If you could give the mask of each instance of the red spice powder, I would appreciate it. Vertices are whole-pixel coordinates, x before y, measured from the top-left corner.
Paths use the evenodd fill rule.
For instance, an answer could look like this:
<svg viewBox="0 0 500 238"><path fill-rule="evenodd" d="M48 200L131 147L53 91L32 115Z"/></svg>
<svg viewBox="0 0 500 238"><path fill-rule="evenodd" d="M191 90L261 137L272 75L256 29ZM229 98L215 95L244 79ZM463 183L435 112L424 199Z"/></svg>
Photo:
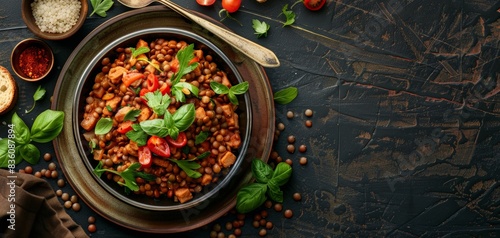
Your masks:
<svg viewBox="0 0 500 238"><path fill-rule="evenodd" d="M19 57L19 67L25 75L33 79L38 78L42 76L47 72L49 65L49 59L47 56L45 49L34 46L30 46L21 53Z"/></svg>

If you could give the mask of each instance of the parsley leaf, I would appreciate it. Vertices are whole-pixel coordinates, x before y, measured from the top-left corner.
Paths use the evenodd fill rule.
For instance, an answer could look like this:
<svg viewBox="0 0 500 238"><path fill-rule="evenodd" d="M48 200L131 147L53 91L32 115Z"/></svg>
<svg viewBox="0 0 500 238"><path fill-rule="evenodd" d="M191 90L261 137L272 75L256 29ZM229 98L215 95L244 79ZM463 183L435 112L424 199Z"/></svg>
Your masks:
<svg viewBox="0 0 500 238"><path fill-rule="evenodd" d="M104 172L108 172L119 175L120 176L124 179L125 183L118 182L118 184L123 185L124 185L126 189L130 189L132 191L137 191L139 190L139 186L136 181L136 177L140 177L148 181L154 180L157 178L153 174L149 174L144 172L138 171L137 170L142 166L138 163L134 163L124 170L125 171L119 172L114 170L108 169L103 169L102 166L102 161L100 161L98 165L94 168L93 172L99 177L101 177Z"/></svg>
<svg viewBox="0 0 500 238"><path fill-rule="evenodd" d="M140 55L143 54L150 52L150 49L147 47L143 47L145 46L141 47L140 47L136 49L132 47L130 47L131 53L132 53L132 57L135 58Z"/></svg>
<svg viewBox="0 0 500 238"><path fill-rule="evenodd" d="M255 32L253 33L256 34L258 38L263 37L267 37L267 32L269 31L270 27L270 25L263 21L262 22L256 19L253 19L252 22L253 25L252 26Z"/></svg>
<svg viewBox="0 0 500 238"><path fill-rule="evenodd" d="M114 3L113 0L91 0L91 4L93 8L93 10L89 16L89 17L93 15L94 13L102 17L106 17L107 16L106 11L107 11L112 7Z"/></svg>
<svg viewBox="0 0 500 238"><path fill-rule="evenodd" d="M168 159L171 161L177 164L187 175L188 176L192 178L198 178L202 176L202 174L197 171L195 171L201 167L201 165L193 161L185 160Z"/></svg>
<svg viewBox="0 0 500 238"><path fill-rule="evenodd" d="M291 25L295 22L295 18L296 16L294 12L290 10L288 10L288 4L285 4L282 9L282 13L284 14L286 18L286 22L283 23L283 26Z"/></svg>
<svg viewBox="0 0 500 238"><path fill-rule="evenodd" d="M160 91L158 90L153 93L151 92L146 93L144 96L147 101L147 105L151 108L152 108L155 113L160 116L164 115L167 109L171 102L170 96L168 94L162 95Z"/></svg>

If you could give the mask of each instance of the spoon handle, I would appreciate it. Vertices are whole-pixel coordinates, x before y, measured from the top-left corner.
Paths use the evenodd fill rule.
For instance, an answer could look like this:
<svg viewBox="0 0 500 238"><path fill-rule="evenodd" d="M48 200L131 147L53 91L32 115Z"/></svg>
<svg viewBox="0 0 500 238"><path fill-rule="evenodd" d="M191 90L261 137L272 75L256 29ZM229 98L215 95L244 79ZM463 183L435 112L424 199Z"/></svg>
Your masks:
<svg viewBox="0 0 500 238"><path fill-rule="evenodd" d="M187 10L173 2L168 0L158 0L158 1L180 14L190 19L215 35L224 40L236 49L255 61L264 67L279 67L280 63L276 55L270 50L230 31L208 21L191 13Z"/></svg>

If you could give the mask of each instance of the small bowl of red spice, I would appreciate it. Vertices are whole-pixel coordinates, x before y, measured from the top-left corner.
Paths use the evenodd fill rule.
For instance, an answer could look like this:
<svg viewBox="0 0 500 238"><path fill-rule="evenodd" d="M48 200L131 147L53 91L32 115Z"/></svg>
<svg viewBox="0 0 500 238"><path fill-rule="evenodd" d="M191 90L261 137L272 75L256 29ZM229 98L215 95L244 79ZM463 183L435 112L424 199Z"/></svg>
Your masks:
<svg viewBox="0 0 500 238"><path fill-rule="evenodd" d="M14 48L11 55L11 64L12 68L18 77L26 81L32 81L30 82L38 81L46 77L50 72L53 66L54 62L54 58L53 53L51 49L48 44L41 40L33 38L28 38L18 43Z"/></svg>

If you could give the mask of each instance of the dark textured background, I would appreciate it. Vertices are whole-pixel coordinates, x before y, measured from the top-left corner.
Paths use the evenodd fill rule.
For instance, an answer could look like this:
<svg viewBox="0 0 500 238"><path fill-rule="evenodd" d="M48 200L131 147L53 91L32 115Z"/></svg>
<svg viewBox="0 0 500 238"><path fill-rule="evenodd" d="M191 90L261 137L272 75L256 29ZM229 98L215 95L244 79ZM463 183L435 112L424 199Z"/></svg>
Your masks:
<svg viewBox="0 0 500 238"><path fill-rule="evenodd" d="M276 105L276 120L286 126L275 146L279 154L294 161L292 178L285 188L284 207L294 210L293 219L285 219L282 214L270 210L268 219L276 225L268 233L268 237L445 237L496 236L500 234L500 143L500 75L500 2L483 0L463 1L403 0L328 0L324 8L317 12L309 11L299 4L292 9L297 15L295 24L283 27L284 16L280 14L284 4L292 5L294 1L269 0L261 5L253 0L243 0L241 10L233 15L243 26L230 19L222 21L230 29L273 50L280 59L282 67L265 69L274 91L291 86L299 88L299 96L289 105ZM41 84L47 89L47 95L51 95L60 70L71 52L83 37L102 22L128 9L116 2L106 18L90 17L77 35L65 41L48 41L56 56L55 69L47 79L38 83L27 83L15 78L20 88L19 100L15 110L30 125L36 115L50 106L49 96L43 99L31 114L23 113L31 104L34 90ZM4 0L0 6L0 64L10 70L10 52L18 41L33 36L21 19L19 0ZM67 211L86 230L88 215L97 216L97 231L91 237L136 237L141 234L118 227L98 216L83 203L81 212ZM184 6L219 20L220 0L212 7L199 7L194 0L175 1ZM256 39L251 26L251 19L258 19L272 25L267 37ZM307 152L290 154L286 151L288 134L297 136L296 146L307 145ZM255 237L259 231L251 226L252 216L247 216L242 237ZM171 236L208 237L212 225L188 233ZM0 136L7 136L6 124L10 122L12 112L0 118ZM314 111L311 129L304 125L306 118L303 113L307 108ZM230 214L215 222L223 225L236 217ZM51 144L39 145L42 152L54 153ZM306 166L299 165L298 158L305 155L310 161ZM302 200L296 203L292 198L294 192L302 193ZM34 171L48 166L42 159ZM296 113L293 119L286 118L287 110ZM63 191L75 194L67 185ZM48 180L56 190L55 180Z"/></svg>

